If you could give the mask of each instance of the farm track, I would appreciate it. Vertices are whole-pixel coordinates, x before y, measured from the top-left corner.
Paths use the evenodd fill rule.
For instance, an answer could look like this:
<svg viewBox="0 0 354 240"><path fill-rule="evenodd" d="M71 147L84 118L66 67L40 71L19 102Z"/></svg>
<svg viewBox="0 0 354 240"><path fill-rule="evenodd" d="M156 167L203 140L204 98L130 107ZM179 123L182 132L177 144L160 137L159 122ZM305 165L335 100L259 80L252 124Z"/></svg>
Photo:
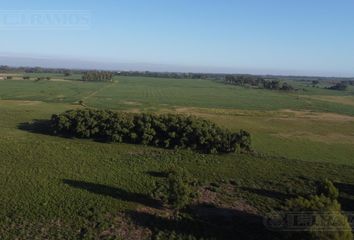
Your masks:
<svg viewBox="0 0 354 240"><path fill-rule="evenodd" d="M93 92L81 99L84 101L86 101L86 100L95 96L100 92L105 89L112 86L114 84L118 83L118 81L114 81L116 82L112 82L111 84L105 84L100 88Z"/></svg>

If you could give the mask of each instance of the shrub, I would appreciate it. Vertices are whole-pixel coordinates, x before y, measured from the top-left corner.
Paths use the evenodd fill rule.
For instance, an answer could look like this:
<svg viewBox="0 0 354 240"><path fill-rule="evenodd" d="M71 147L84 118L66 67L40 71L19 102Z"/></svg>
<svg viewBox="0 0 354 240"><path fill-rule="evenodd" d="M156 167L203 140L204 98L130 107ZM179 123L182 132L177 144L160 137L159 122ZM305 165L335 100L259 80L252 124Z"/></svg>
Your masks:
<svg viewBox="0 0 354 240"><path fill-rule="evenodd" d="M44 77L37 77L35 81L41 81L45 79Z"/></svg>
<svg viewBox="0 0 354 240"><path fill-rule="evenodd" d="M11 76L7 76L6 79L9 80L13 79L13 77Z"/></svg>
<svg viewBox="0 0 354 240"><path fill-rule="evenodd" d="M227 130L219 128L212 122L195 117L169 114L165 115L120 113L104 110L82 109L84 110L71 110L57 115L53 115L51 119L53 133L82 138L91 138L98 139L110 142L120 142L140 144L172 149L187 148L206 153L224 153L235 152L236 150L247 151L251 151L251 138L249 133L243 130L237 133L232 133Z"/></svg>
<svg viewBox="0 0 354 240"><path fill-rule="evenodd" d="M196 196L195 192L196 192L194 188L196 184L194 180L193 180L188 172L184 170L176 168L169 171L166 181L161 183L157 183L157 186L153 193L153 196L158 199L163 201L166 204L170 205L174 210L178 211L182 209L188 205Z"/></svg>
<svg viewBox="0 0 354 240"><path fill-rule="evenodd" d="M323 195L318 196L312 196L308 199L300 197L295 199L289 200L287 203L288 209L297 213L302 213L315 220L313 225L307 227L303 232L297 233L292 234L294 239L322 240L351 240L353 238L350 225L349 225L347 217L341 213L341 207L339 203L335 200L333 200Z"/></svg>
<svg viewBox="0 0 354 240"><path fill-rule="evenodd" d="M317 191L319 195L324 195L324 196L329 198L333 200L334 200L338 199L339 195L339 191L338 190L334 185L332 182L327 179L323 181L319 184Z"/></svg>
<svg viewBox="0 0 354 240"><path fill-rule="evenodd" d="M346 83L344 82L339 82L341 83L336 83L336 84L332 86L327 88L327 89L332 90L345 91L347 88L348 87Z"/></svg>
<svg viewBox="0 0 354 240"><path fill-rule="evenodd" d="M23 76L24 81L25 80L29 80L31 78L28 76Z"/></svg>

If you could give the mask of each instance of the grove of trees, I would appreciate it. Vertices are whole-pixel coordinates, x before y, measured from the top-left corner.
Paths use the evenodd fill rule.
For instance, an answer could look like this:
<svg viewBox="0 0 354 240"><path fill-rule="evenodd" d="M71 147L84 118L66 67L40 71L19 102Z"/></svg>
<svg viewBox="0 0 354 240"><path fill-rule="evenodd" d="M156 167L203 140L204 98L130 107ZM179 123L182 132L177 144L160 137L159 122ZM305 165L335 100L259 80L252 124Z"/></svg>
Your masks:
<svg viewBox="0 0 354 240"><path fill-rule="evenodd" d="M91 71L83 74L82 79L84 81L112 81L113 75L113 73L112 72L102 71Z"/></svg>
<svg viewBox="0 0 354 240"><path fill-rule="evenodd" d="M332 86L327 88L328 89L332 90L345 91L347 88L348 87L346 82L339 82Z"/></svg>
<svg viewBox="0 0 354 240"><path fill-rule="evenodd" d="M278 80L276 79L270 80L266 80L265 78L257 76L251 75L227 75L226 74L224 83L240 86L250 86L273 90L293 91L294 89L291 85L286 82L282 83Z"/></svg>
<svg viewBox="0 0 354 240"><path fill-rule="evenodd" d="M82 138L90 138L110 142L121 142L148 145L171 149L186 148L205 153L227 153L239 151L251 151L251 138L249 133L243 130L236 132L231 132L218 126L210 121L190 116L166 114L162 115L148 114L142 114L120 113L107 110L81 109L79 110L70 110L60 114L54 114L51 119L51 126L54 133L60 135Z"/></svg>

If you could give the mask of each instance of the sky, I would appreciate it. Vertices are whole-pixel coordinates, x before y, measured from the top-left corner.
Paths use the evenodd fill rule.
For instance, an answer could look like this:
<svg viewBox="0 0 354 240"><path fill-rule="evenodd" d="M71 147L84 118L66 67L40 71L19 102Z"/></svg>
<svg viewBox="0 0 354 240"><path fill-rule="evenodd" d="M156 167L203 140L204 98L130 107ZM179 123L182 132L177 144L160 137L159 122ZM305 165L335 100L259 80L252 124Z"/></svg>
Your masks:
<svg viewBox="0 0 354 240"><path fill-rule="evenodd" d="M337 76L354 76L354 0L348 0L126 0L64 0L58 1L36 0L14 0L8 1L2 0L0 10L0 64L15 65L37 65L53 67L96 68L122 70L179 71L298 75ZM73 16L68 25L63 21ZM35 19L39 16L42 20Z"/></svg>

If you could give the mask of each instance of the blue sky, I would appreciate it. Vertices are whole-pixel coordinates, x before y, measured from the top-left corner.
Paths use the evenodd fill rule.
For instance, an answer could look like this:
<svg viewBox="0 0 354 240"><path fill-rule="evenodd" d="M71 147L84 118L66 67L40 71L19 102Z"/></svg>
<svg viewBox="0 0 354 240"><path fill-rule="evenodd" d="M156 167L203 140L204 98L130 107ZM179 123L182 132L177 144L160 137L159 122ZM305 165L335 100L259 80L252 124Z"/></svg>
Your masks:
<svg viewBox="0 0 354 240"><path fill-rule="evenodd" d="M48 63L62 65L64 61L69 65L75 67L128 68L142 70L200 71L213 72L257 73L343 76L354 76L354 0L169 0L99 0L23 1L2 1L0 10L24 10L28 12L32 10L88 10L91 18L88 29L0 29L0 55L7 58L0 58L0 64L5 64L6 59L13 58L9 63L25 65L38 64L38 58L46 58Z"/></svg>

